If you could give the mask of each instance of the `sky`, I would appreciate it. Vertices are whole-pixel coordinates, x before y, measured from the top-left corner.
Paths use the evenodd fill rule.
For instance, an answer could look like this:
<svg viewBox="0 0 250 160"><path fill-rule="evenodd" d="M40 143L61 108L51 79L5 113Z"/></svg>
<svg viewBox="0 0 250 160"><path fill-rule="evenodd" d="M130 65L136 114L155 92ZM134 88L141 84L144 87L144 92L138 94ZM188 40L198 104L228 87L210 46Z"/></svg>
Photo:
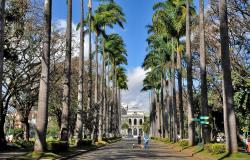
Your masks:
<svg viewBox="0 0 250 160"><path fill-rule="evenodd" d="M128 83L129 91L122 91L122 103L126 104L130 107L138 107L148 112L149 110L149 101L148 97L149 93L144 92L140 92L142 86L142 82L145 76L145 71L140 67L146 54L147 43L146 42L147 34L147 30L145 26L151 23L151 19L153 12L152 8L153 4L160 0L116 0L117 3L122 7L125 14L127 21L123 30L117 27L108 31L111 33L119 33L123 38L125 42L128 55L128 66L126 66L128 78ZM66 0L53 0L52 19L53 23L59 23L62 27L66 27L67 8L66 4ZM80 0L73 0L73 31L77 23L79 23L80 17ZM93 0L93 11L98 4L98 0ZM194 3L197 8L198 5L198 0L194 0L196 1ZM87 6L87 0L83 0L85 1L85 7ZM207 5L207 1L205 0L205 6ZM85 16L87 11L86 7L85 9ZM80 36L75 36L77 40ZM85 37L85 41L88 39ZM87 44L88 42L84 43ZM84 49L87 50L87 48Z"/></svg>

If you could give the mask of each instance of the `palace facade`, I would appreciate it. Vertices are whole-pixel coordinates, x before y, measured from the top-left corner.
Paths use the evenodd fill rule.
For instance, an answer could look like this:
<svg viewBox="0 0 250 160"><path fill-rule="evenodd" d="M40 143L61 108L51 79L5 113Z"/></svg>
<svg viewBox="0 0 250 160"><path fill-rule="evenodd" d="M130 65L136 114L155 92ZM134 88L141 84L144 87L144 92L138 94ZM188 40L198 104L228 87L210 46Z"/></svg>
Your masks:
<svg viewBox="0 0 250 160"><path fill-rule="evenodd" d="M122 131L121 129L122 136L127 137L138 137L139 133L142 137L144 133L143 132L142 126L144 122L144 118L145 114L143 110L139 109L138 107L128 108L128 106L124 107L123 106L122 111L121 119Z"/></svg>

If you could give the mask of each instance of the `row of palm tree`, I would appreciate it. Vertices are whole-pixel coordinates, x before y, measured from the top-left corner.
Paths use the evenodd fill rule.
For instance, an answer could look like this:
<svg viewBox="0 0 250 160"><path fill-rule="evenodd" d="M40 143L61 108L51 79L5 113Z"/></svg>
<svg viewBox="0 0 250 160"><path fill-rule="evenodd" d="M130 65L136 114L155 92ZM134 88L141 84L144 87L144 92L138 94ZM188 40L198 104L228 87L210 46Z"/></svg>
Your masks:
<svg viewBox="0 0 250 160"><path fill-rule="evenodd" d="M122 9L119 5L112 1L104 2L100 4L92 15L92 1L88 0L88 15L86 19L84 17L84 1L81 0L81 16L79 25L80 33L79 71L78 94L78 102L76 128L76 145L83 139L83 135L90 136L95 141L100 140L104 137L115 136L119 136L120 109L120 89L127 89L127 80L126 71L124 67L127 63L125 44L121 36L114 33L107 35L107 27L113 28L112 27L117 24L123 28L123 23L126 22ZM41 152L46 150L46 135L48 120L49 79L51 29L51 20L52 0L45 0L44 7L45 29L45 34L42 59L42 70L40 84L38 106L38 111L36 127L37 131L37 136L33 150ZM66 47L64 75L62 121L60 139L67 142L69 138L69 118L71 87L71 60L72 26L72 0L67 0L68 9L67 10ZM85 76L84 65L84 47L85 27L88 27L89 45L89 53L88 74ZM95 77L95 90L93 95L93 55L96 54L95 61L96 68ZM101 76L99 73L98 57L102 57L102 69ZM95 32L95 52L92 51L92 33ZM85 107L83 100L85 95L88 100ZM87 82L87 93L84 93L84 86ZM91 120L96 123L91 125L87 124ZM112 78L112 87L110 82ZM85 79L89 80L85 83Z"/></svg>
<svg viewBox="0 0 250 160"><path fill-rule="evenodd" d="M167 137L173 142L177 142L177 134L180 134L181 139L186 138L184 134L184 120L182 79L184 71L182 67L184 62L186 64L187 84L187 112L188 125L187 129L189 145L191 146L195 145L195 125L193 121L194 117L193 96L192 56L191 45L191 34L190 28L194 25L195 10L193 4L188 0L167 0L158 2L153 6L154 12L152 19L152 25L147 25L149 34L148 41L148 53L145 58L142 67L148 71L143 82L144 86L143 91L147 90L151 91L151 128L152 134L156 136ZM225 130L227 151L232 152L237 152L237 141L235 117L232 105L232 88L228 39L227 10L227 4L226 0L220 0L220 24L221 46L221 54L223 74L223 96L224 126ZM202 116L209 116L207 92L206 65L205 40L204 17L204 1L200 0L199 11L200 55L200 73L201 85L200 108ZM202 125L202 143L210 143L210 130L209 125ZM180 41L185 35L185 42ZM182 53L186 53L184 59ZM176 88L176 84L178 84L178 91ZM178 83L175 82L176 76ZM176 94L178 92L178 100ZM178 119L180 123L178 125Z"/></svg>

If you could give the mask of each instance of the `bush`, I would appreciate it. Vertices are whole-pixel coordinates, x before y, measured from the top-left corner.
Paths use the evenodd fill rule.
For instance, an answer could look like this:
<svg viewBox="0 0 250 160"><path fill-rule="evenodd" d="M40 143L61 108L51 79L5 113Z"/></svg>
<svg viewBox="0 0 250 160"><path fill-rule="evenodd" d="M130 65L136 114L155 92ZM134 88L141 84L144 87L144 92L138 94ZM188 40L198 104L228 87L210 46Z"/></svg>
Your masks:
<svg viewBox="0 0 250 160"><path fill-rule="evenodd" d="M50 141L48 142L47 143L47 149L52 152L55 153L57 153L67 151L69 146L68 147L68 142L66 141Z"/></svg>
<svg viewBox="0 0 250 160"><path fill-rule="evenodd" d="M24 148L30 148L34 146L34 141L26 141L22 140L18 140L14 142L17 146Z"/></svg>
<svg viewBox="0 0 250 160"><path fill-rule="evenodd" d="M92 144L92 140L90 139L84 139L79 141L78 140L77 146L91 146Z"/></svg>
<svg viewBox="0 0 250 160"><path fill-rule="evenodd" d="M166 138L161 138L161 141L165 143L170 143L170 139Z"/></svg>
<svg viewBox="0 0 250 160"><path fill-rule="evenodd" d="M219 154L227 152L226 151L226 149L225 144L219 143L216 143L212 144L206 144L204 147L204 149L210 153L215 154Z"/></svg>
<svg viewBox="0 0 250 160"><path fill-rule="evenodd" d="M108 143L105 141L99 141L94 143L97 145L106 145Z"/></svg>
<svg viewBox="0 0 250 160"><path fill-rule="evenodd" d="M24 135L24 132L22 128L16 128L18 129L14 129L14 133L13 138L16 139L23 139Z"/></svg>
<svg viewBox="0 0 250 160"><path fill-rule="evenodd" d="M189 145L188 140L182 140L184 139L180 140L178 143L180 147L181 146L183 148L188 146Z"/></svg>

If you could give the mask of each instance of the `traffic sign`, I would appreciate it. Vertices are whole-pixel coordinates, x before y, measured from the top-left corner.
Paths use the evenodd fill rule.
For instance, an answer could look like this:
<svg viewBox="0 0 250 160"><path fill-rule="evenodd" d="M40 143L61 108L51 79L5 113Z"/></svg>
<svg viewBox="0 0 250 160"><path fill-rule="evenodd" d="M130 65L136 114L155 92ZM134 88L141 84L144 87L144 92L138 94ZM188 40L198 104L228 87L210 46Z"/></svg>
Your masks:
<svg viewBox="0 0 250 160"><path fill-rule="evenodd" d="M207 116L200 116L200 119L203 120L208 120L210 118Z"/></svg>
<svg viewBox="0 0 250 160"><path fill-rule="evenodd" d="M204 121L200 121L200 124L209 124L209 122Z"/></svg>
<svg viewBox="0 0 250 160"><path fill-rule="evenodd" d="M199 122L201 120L197 118L193 118L192 121L197 122Z"/></svg>

